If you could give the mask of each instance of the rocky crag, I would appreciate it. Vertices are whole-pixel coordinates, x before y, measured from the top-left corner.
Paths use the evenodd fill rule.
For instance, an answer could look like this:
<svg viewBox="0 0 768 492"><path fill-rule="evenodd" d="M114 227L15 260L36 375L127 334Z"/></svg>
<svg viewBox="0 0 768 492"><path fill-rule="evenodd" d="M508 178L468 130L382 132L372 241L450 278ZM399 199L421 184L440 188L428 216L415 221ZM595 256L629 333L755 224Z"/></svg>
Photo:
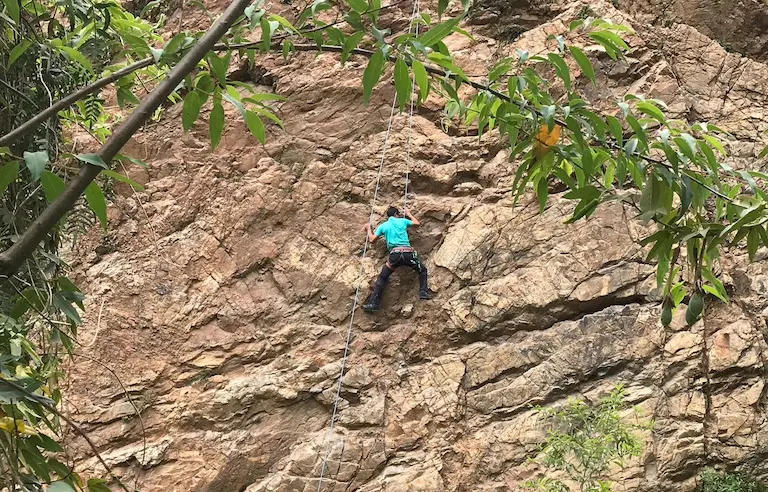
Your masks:
<svg viewBox="0 0 768 492"><path fill-rule="evenodd" d="M740 466L768 478L768 431L765 384L768 277L764 250L751 265L738 250L724 256L723 272L734 301L709 308L704 319L690 328L677 318L668 330L661 327L653 272L636 240L647 233L628 211L615 204L602 207L592 219L564 226L570 205L555 192L543 216L531 200L513 207L508 193L516 167L499 141L446 127L437 98L417 110L413 128L411 179L412 209L425 222L412 236L430 271L437 300L419 303L415 274L396 272L378 316L357 315L324 491L508 491L542 472L527 461L544 437L531 404L552 405L572 395L592 399L622 381L643 419L654 419L655 431L644 434L644 455L615 476L621 491L689 491L704 465ZM88 430L109 464L143 491L316 491L360 261L359 256L393 92L391 85L377 87L370 107L363 107L360 79L366 60L354 58L343 68L335 55L301 53L285 62L279 55L263 57L257 70L244 72L244 78L289 98L278 107L286 129L270 128L267 146L261 147L236 118L229 119L220 148L212 154L207 143L206 117L188 134L182 134L179 106L134 138L126 152L148 161L149 169L130 170L131 177L147 185L141 194L118 186L106 237L94 230L73 253L73 263L90 299L81 341L101 363L79 357L70 369L67 409ZM768 123L768 68L756 60L729 52L693 27L647 17L655 7L636 2L624 13L608 2L495 5L481 0L467 26L476 41L455 34L447 40L469 73L483 74L495 60L520 48L535 53L553 46L547 35L562 33L591 52L600 77L596 89L578 78L592 104L609 112L626 92L664 99L675 117L712 122L732 133L730 164L755 166L756 148ZM633 26L632 57L618 63L567 32L569 23L587 10ZM377 214L403 198L408 119L397 116L383 173ZM385 253L377 246L363 263L366 278L375 278ZM401 28L411 6L384 17L394 30ZM177 12L169 23L196 23L192 15ZM86 444L76 440L73 445L87 457ZM92 458L81 466L99 470ZM520 32L501 28L516 23Z"/></svg>

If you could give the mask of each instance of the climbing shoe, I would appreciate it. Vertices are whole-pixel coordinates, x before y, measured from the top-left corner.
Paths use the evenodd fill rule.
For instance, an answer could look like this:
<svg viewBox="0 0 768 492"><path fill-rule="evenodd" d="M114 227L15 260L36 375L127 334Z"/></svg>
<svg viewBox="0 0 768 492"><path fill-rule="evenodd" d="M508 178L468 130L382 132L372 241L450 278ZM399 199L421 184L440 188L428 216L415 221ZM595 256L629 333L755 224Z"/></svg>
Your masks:
<svg viewBox="0 0 768 492"><path fill-rule="evenodd" d="M371 302L371 303L366 304L363 306L363 310L370 313L377 312L379 309L379 305Z"/></svg>
<svg viewBox="0 0 768 492"><path fill-rule="evenodd" d="M428 289L429 290L424 290L420 291L419 296L421 300L429 300L433 298L435 293Z"/></svg>
<svg viewBox="0 0 768 492"><path fill-rule="evenodd" d="M379 301L378 297L374 296L373 295L367 303L363 305L363 310L366 312L377 312L379 309Z"/></svg>

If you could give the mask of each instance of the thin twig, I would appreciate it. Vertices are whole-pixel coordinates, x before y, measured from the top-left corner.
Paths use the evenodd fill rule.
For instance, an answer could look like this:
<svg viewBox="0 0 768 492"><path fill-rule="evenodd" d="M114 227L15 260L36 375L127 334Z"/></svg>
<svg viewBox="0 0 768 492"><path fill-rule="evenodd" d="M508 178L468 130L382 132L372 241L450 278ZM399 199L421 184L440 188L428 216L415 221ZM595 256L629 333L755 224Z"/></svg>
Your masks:
<svg viewBox="0 0 768 492"><path fill-rule="evenodd" d="M112 374L117 381L126 397L133 408L139 420L141 428L143 444L142 457L142 465L146 459L147 443L146 430L141 413L124 384L115 371L106 364L95 358L79 352L73 354L77 356L83 357L99 365ZM138 474L134 486L138 491Z"/></svg>
<svg viewBox="0 0 768 492"><path fill-rule="evenodd" d="M102 301L97 318L97 322L96 331L91 342L84 348L90 349L94 344L100 332L101 326L101 320L103 308L107 298L103 298Z"/></svg>
<svg viewBox="0 0 768 492"><path fill-rule="evenodd" d="M156 64L154 57L148 57L123 68L76 91L48 107L26 122L0 138L0 146L9 146L20 138L35 130L39 125L60 111L69 107L78 101L125 76L143 68ZM329 24L298 32L299 35L308 34L324 30L347 21L338 21ZM394 7L408 0L399 0L396 2L379 8L366 11L362 14L372 13ZM235 45L217 44L210 49L214 51L230 51ZM290 34L282 36L276 36L272 41L280 41L294 35Z"/></svg>
<svg viewBox="0 0 768 492"><path fill-rule="evenodd" d="M78 434L86 441L101 464L109 474L125 492L130 492L115 474L99 453L97 448L86 432L81 429L78 425L56 408L48 403L47 399L34 394L28 391L24 388L0 376L0 383L23 394L28 398L44 407L45 409L54 414L63 420Z"/></svg>
<svg viewBox="0 0 768 492"><path fill-rule="evenodd" d="M96 154L105 162L111 162L122 148L141 126L150 118L152 114L196 66L227 31L248 5L251 0L233 0L222 15L214 24L171 70L168 76L141 103L110 137ZM67 213L102 170L100 166L87 164L82 167L78 176L69 181L66 187L57 197L28 227L12 246L0 254L0 272L8 275L14 273L34 250L40 242L62 217Z"/></svg>

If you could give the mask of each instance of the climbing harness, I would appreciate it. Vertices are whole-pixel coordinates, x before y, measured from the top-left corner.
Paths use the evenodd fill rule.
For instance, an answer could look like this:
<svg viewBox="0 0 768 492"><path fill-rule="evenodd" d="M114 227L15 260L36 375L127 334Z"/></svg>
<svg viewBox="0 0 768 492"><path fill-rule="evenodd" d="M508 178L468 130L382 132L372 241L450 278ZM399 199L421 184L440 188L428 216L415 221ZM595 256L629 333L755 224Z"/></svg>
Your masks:
<svg viewBox="0 0 768 492"><path fill-rule="evenodd" d="M337 384L336 393L329 430L326 439L326 445L319 478L317 492L322 491L323 479L330 453L333 433L339 405L342 382L349 353L351 337L355 314L358 305L364 271L364 263L370 243L367 234L361 257L361 261L357 284L352 307L349 326L347 330L345 348ZM380 183L387 150L397 104L397 94L395 94L387 127L379 165L374 194L370 208L369 223L373 220L376 202L380 188ZM407 150L404 199L404 207L407 206L411 151L411 138L414 109L414 99L416 82L414 75L412 83ZM409 29L409 34L415 29L415 36L419 35L419 26L416 20L420 14L419 0L415 0L413 6Z"/></svg>

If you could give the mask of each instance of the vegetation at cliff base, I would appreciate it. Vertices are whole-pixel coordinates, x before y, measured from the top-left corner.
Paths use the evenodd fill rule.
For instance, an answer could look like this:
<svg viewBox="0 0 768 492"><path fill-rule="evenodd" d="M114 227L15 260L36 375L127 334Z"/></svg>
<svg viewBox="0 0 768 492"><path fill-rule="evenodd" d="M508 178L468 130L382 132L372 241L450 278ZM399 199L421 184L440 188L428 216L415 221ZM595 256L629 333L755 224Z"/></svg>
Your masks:
<svg viewBox="0 0 768 492"><path fill-rule="evenodd" d="M476 126L480 139L492 132L506 144L515 176L509 199L531 198L544 213L555 193L572 204L569 224L590 218L604 203L620 203L652 231L639 242L647 249L646 261L656 263L656 286L663 301L661 322L667 326L684 305L686 323L698 323L711 302L730 300L719 274L721 254L743 247L753 260L759 247L768 245L768 196L763 188L768 175L752 169L736 169L727 163L728 131L703 121L689 122L672 116L663 101L631 93L600 112L586 94L601 82L599 66L617 63L633 51L632 28L588 15L574 18L566 32L550 36L548 52L532 54L522 50L495 61L483 77L468 76L445 42L449 36L473 36L461 27L471 3L440 0L434 5L415 6L410 23L399 33L382 24L382 12L397 8L401 1L382 5L381 0L319 0L289 9L293 16L267 9L263 1L233 0L222 14L207 12L203 3L190 2L214 23L164 37L166 18L152 1L143 7L147 20L112 0L2 0L0 31L0 306L0 490L107 490L107 484L128 490L102 461L104 478L81 477L61 440L62 429L71 429L98 454L97 448L62 411L62 359L79 356L77 337L85 300L58 251L63 241L97 225L106 230L111 185L120 181L141 192L141 186L130 178L130 168L147 164L120 151L141 127L163 116L165 105L180 104L182 129L207 131L214 151L228 129L225 107L231 108L253 136L252 144L262 143L285 126L275 110L286 98L231 78L230 66L253 66L270 51L289 59L305 52L335 53L343 65L353 57L365 63L365 70L347 72L360 80L360 104L369 104L378 84L393 83L400 111L438 95L445 103L445 119L456 126ZM566 427L550 435L549 465L570 469L593 487L612 460L635 456L639 449L625 426L616 420L621 394L614 393L596 409L577 402L551 417ZM72 130L88 135L97 151L79 153L65 137ZM573 469L569 457L575 443L596 447L591 458ZM105 108L108 87L122 111L119 116ZM590 433L574 434L573 422L589 426ZM756 162L768 155L768 147L754 157Z"/></svg>

